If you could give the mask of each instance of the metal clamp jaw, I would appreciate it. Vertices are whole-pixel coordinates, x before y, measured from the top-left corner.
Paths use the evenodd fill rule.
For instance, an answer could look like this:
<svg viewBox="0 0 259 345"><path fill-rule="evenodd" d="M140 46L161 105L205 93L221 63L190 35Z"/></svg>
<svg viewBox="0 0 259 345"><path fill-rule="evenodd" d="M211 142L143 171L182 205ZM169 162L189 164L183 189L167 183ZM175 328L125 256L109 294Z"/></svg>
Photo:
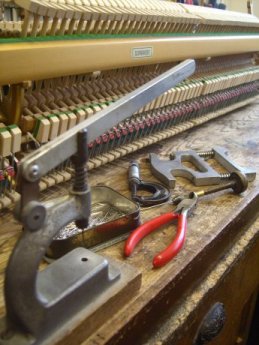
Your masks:
<svg viewBox="0 0 259 345"><path fill-rule="evenodd" d="M220 184L224 180L230 177L230 172L241 172L247 176L248 181L254 180L256 176L256 172L254 169L241 167L232 160L229 157L225 148L217 146L212 149L213 150L202 152L197 152L193 150L181 151L176 152L170 155L170 160L161 160L156 154L152 153L150 155L151 170L155 176L159 179L166 185L171 188L175 187L176 177L183 177L193 182L196 186ZM227 173L221 174L214 169L202 158L212 158L218 162L223 167L227 170ZM196 168L196 170L186 167L182 162L191 162Z"/></svg>

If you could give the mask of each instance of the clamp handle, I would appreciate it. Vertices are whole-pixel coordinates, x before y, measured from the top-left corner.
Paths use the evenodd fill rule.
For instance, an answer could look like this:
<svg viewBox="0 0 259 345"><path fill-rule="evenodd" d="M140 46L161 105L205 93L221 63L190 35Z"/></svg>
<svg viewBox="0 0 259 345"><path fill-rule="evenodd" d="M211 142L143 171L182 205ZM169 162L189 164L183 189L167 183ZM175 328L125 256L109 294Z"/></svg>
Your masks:
<svg viewBox="0 0 259 345"><path fill-rule="evenodd" d="M124 253L126 257L130 256L133 251L135 247L140 241L142 239L152 232L156 230L160 227L174 220L174 219L178 219L177 232L175 237L172 243L165 249L158 254L153 258L153 267L157 268L163 266L176 256L183 246L186 237L187 225L187 217L186 213L174 213L170 212L157 217L141 225L132 232L128 238L125 244Z"/></svg>

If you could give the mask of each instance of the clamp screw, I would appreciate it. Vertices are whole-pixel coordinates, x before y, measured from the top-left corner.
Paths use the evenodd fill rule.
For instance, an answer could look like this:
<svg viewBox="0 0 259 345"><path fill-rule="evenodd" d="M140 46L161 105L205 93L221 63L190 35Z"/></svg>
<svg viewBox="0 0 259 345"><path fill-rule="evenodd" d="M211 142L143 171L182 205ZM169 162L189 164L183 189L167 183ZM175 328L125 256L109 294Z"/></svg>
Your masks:
<svg viewBox="0 0 259 345"><path fill-rule="evenodd" d="M87 176L87 172L86 165L88 157L87 142L87 129L84 129L78 132L78 139L77 145L78 147L77 154L73 155L71 159L74 165L75 174L74 177L73 193L77 194L77 193L81 194L90 195L88 191ZM88 221L89 221L88 217L84 217L84 218L76 220L76 226L82 229L86 228L88 225Z"/></svg>
<svg viewBox="0 0 259 345"><path fill-rule="evenodd" d="M87 131L88 130L84 129L78 133L78 149L77 154L74 155L71 159L74 165L75 174L74 177L74 182L73 191L76 192L84 192L88 190L87 179L87 172L86 165L88 157L87 142Z"/></svg>
<svg viewBox="0 0 259 345"><path fill-rule="evenodd" d="M221 172L220 177L222 180L227 180L231 178L231 173L222 173Z"/></svg>
<svg viewBox="0 0 259 345"><path fill-rule="evenodd" d="M209 151L205 151L197 152L197 153L200 157L206 159L213 158L215 155L215 153L212 149L211 151L207 150ZM222 173L221 172L220 177L222 180L230 179L231 175L230 173Z"/></svg>
<svg viewBox="0 0 259 345"><path fill-rule="evenodd" d="M213 150L209 151L201 151L196 153L202 158L206 159L213 158L215 156L215 152ZM231 173L225 173L221 174L218 175L220 175L220 179L223 180L229 180L231 177Z"/></svg>
<svg viewBox="0 0 259 345"><path fill-rule="evenodd" d="M209 158L207 159L212 158L213 158L215 154L216 153L212 150L208 151L210 150L206 151L197 152L198 155L203 158Z"/></svg>
<svg viewBox="0 0 259 345"><path fill-rule="evenodd" d="M232 172L230 175L230 179L231 179L228 183L219 185L206 191L203 190L196 193L199 196L207 195L215 193L226 189L230 189L231 188L235 194L239 194L243 192L247 189L248 185L248 181L245 175L240 172Z"/></svg>

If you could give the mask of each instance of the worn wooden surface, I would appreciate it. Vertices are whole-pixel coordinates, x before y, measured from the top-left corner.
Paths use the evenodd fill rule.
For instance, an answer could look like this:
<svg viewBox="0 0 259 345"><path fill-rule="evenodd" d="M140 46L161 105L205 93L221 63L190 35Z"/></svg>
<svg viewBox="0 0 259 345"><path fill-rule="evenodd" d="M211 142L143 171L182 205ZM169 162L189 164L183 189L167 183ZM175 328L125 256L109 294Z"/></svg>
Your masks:
<svg viewBox="0 0 259 345"><path fill-rule="evenodd" d="M153 270L152 265L153 256L168 245L175 233L175 226L166 227L144 239L136 248L133 255L126 261L142 272L142 285L140 291L125 308L115 315L107 315L107 323L83 344L102 344L110 339L110 343L133 343L130 334L130 329L134 330L133 335L145 327L145 315L151 319L155 317L150 314L151 307L156 311L159 319L163 311L159 310L160 301L171 308L176 302L176 297L181 291L174 291L174 281L180 282L187 275L190 265L203 249L208 247L219 234L220 230L235 209L248 198L248 193L258 187L258 177L257 180L250 184L248 192L241 196L236 196L230 193L219 193L216 198L212 197L207 197L200 201L193 215L188 221L188 232L186 244L180 254L164 268ZM133 158L139 160L142 178L146 180L155 180L150 173L149 165L146 159L149 152L155 152L166 158L173 151L189 149L205 150L217 145L223 146L227 148L232 159L241 165L259 168L259 102L245 108L170 139L114 162L91 172L89 178L91 185L104 184L113 188L129 197L127 178L127 169L129 161ZM11 212L1 212L0 257L0 279L2 288L4 271L10 251L21 231L20 225L13 220ZM163 206L141 211L142 222L162 213L172 210L170 205ZM123 260L123 242L103 250L104 254L120 261ZM199 190L199 187L194 187L184 179L178 178L176 187L173 193L177 194L188 190ZM49 198L64 193L67 189L63 186L55 188L44 194L44 198ZM3 316L4 310L4 303L1 293L0 311ZM196 270L196 283L202 278L202 272ZM77 344L83 340L74 338L73 343ZM134 344L141 343L141 337L136 340ZM135 325L139 321L139 326Z"/></svg>
<svg viewBox="0 0 259 345"><path fill-rule="evenodd" d="M220 303L224 305L225 313L226 317L223 328L215 338L208 343L212 345L246 345L251 319L259 289L259 242L258 238L259 222L259 217L253 225L244 231L241 237L234 243L232 248L216 262L212 271L201 281L199 285L184 296L172 309L165 313L165 317L151 334L146 334L146 340L149 345L173 344L176 345L193 345L200 327L203 322L204 318L215 303ZM259 213L259 207L257 207L257 217Z"/></svg>

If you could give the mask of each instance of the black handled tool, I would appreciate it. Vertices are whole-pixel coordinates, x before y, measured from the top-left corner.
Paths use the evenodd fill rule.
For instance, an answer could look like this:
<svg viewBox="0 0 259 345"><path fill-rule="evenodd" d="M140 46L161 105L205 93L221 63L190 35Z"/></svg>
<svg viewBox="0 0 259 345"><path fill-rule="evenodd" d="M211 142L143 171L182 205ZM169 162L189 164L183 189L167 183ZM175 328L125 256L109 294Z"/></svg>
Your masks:
<svg viewBox="0 0 259 345"><path fill-rule="evenodd" d="M158 183L150 182L146 182L140 179L139 164L135 161L130 162L128 175L129 181L129 185L130 187L132 200L138 202L141 206L145 207L160 204L165 202L170 198L170 193L168 189L162 185ZM145 191L149 193L149 195L137 195L138 191Z"/></svg>

